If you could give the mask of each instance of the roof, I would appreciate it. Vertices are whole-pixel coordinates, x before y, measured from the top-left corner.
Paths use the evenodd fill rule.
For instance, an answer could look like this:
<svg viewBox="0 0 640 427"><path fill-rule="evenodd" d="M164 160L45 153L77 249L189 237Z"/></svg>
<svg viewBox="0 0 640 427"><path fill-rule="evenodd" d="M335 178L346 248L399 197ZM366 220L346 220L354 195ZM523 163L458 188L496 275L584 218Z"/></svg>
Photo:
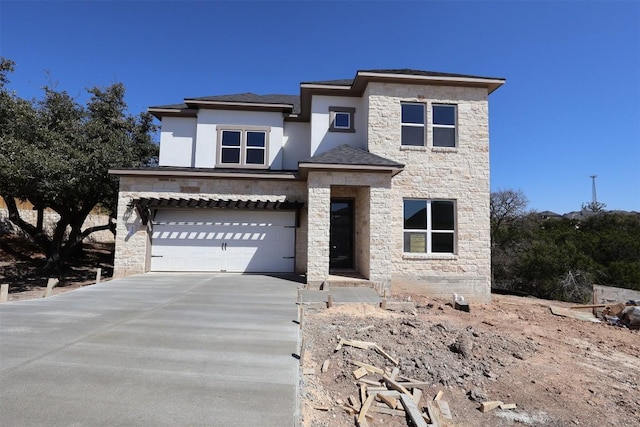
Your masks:
<svg viewBox="0 0 640 427"><path fill-rule="evenodd" d="M184 103L164 105L150 107L149 111L158 118L165 116L180 116L195 117L199 108L205 108L235 110L277 111L287 115L286 120L297 121L310 121L311 98L313 95L346 96L355 97L362 96L369 82L379 82L405 84L459 86L482 88L486 88L489 94L504 84L505 80L500 78L409 69L372 69L357 71L355 78L304 82L300 83L300 96L287 94L273 94L261 95L253 93L244 93L185 98Z"/></svg>
<svg viewBox="0 0 640 427"><path fill-rule="evenodd" d="M389 159L373 154L368 151L344 144L337 147L299 162L299 164L343 165L364 166L376 166L392 168L404 168L404 165Z"/></svg>
<svg viewBox="0 0 640 427"><path fill-rule="evenodd" d="M217 95L191 98L185 98L184 103L153 106L149 107L149 111L153 114L162 116L172 112L178 114L194 114L201 105L219 105L229 107L247 107L247 109L253 107L263 109L267 109L271 108L286 111L292 114L300 114L300 96L296 95L280 94L274 94L262 95L251 93L240 93L238 94Z"/></svg>
<svg viewBox="0 0 640 427"><path fill-rule="evenodd" d="M481 76L464 74L438 72L422 70L408 69L372 69L370 70L358 70L357 74L365 73L378 74L389 74L415 76L440 77L463 78L486 79L501 79L503 78ZM314 81L304 82L301 84L335 85L338 86L349 86L353 84L354 80L353 78L351 79L342 79L334 80Z"/></svg>

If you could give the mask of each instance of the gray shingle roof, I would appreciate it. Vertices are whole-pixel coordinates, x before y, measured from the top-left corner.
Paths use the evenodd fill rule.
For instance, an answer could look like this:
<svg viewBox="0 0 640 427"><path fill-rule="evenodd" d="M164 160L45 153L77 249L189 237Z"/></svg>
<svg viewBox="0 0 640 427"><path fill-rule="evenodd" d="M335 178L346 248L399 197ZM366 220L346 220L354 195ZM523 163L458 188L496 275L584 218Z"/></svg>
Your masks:
<svg viewBox="0 0 640 427"><path fill-rule="evenodd" d="M364 166L376 166L396 168L403 168L404 165L392 160L376 155L364 150L344 144L337 147L299 162L300 163L325 164Z"/></svg>
<svg viewBox="0 0 640 427"><path fill-rule="evenodd" d="M475 78L501 79L502 78L477 76L473 75L436 72L423 70L407 69L371 69L369 70L358 70L358 73L362 72L367 73L386 74L409 75L418 76L441 77ZM349 86L353 84L353 79L341 79L337 80L333 80L313 81L303 82L303 84L336 85L341 86Z"/></svg>
<svg viewBox="0 0 640 427"><path fill-rule="evenodd" d="M252 93L242 93L238 94L234 94L210 96L190 98L186 98L187 101L211 101L256 104L254 103L264 104L284 104L291 105L294 113L300 113L300 97L297 95L271 94L265 95L260 95ZM174 104L155 106L149 108L166 109L185 109L189 108L187 104L182 103L180 104Z"/></svg>
<svg viewBox="0 0 640 427"><path fill-rule="evenodd" d="M227 102L242 103L281 104L285 104L292 105L294 112L300 112L300 98L298 95L276 94L259 95L252 93L241 93L239 94L234 94L210 96L191 98L187 98L187 100L204 101L212 101Z"/></svg>

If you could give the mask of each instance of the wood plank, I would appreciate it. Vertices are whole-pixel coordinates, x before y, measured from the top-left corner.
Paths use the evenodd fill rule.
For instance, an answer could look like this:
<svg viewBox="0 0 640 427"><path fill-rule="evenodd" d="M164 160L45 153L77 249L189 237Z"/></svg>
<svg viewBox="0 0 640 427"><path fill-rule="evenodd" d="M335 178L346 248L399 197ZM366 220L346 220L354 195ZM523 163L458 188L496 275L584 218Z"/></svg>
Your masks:
<svg viewBox="0 0 640 427"><path fill-rule="evenodd" d="M372 373L383 375L384 373L385 372L381 369L363 362L355 361L350 362L355 365L363 368Z"/></svg>
<svg viewBox="0 0 640 427"><path fill-rule="evenodd" d="M395 367L394 367L390 375L388 376L394 380L396 380L398 375L400 371L400 370L397 366Z"/></svg>
<svg viewBox="0 0 640 427"><path fill-rule="evenodd" d="M390 397L399 398L402 393L396 390L384 390L380 391L374 391L371 393L368 394L381 394L385 396ZM368 391L370 390L372 389L368 389Z"/></svg>
<svg viewBox="0 0 640 427"><path fill-rule="evenodd" d="M488 412L504 404L504 402L500 401L487 401L481 403L480 411L484 413Z"/></svg>
<svg viewBox="0 0 640 427"><path fill-rule="evenodd" d="M366 401L367 397L367 386L363 384L360 384L360 402L363 403Z"/></svg>
<svg viewBox="0 0 640 427"><path fill-rule="evenodd" d="M444 393L443 392L441 389L440 392L439 390L433 400L435 401L439 401L442 397Z"/></svg>
<svg viewBox="0 0 640 427"><path fill-rule="evenodd" d="M415 427L428 427L419 410L412 398L408 395L400 395L400 397L402 404L405 409L406 413L413 423Z"/></svg>
<svg viewBox="0 0 640 427"><path fill-rule="evenodd" d="M439 416L438 411L435 406L434 403L429 401L427 404L426 408L428 413L428 417L430 420L430 426L435 427L440 427L441 425Z"/></svg>
<svg viewBox="0 0 640 427"><path fill-rule="evenodd" d="M509 403L511 404L504 404L499 406L501 410L505 410L516 409L517 407L518 406L514 403Z"/></svg>
<svg viewBox="0 0 640 427"><path fill-rule="evenodd" d="M377 406L373 406L370 408L370 412L374 412L384 414L405 417L407 413L403 410L396 409L392 409L387 407Z"/></svg>
<svg viewBox="0 0 640 427"><path fill-rule="evenodd" d="M395 409L397 406L398 400L394 397L383 394L377 393L376 396L391 409Z"/></svg>
<svg viewBox="0 0 640 427"><path fill-rule="evenodd" d="M397 381L397 383L408 389L413 388L426 388L431 387L432 383L420 381Z"/></svg>
<svg viewBox="0 0 640 427"><path fill-rule="evenodd" d="M375 396L371 395L367 397L367 398L363 404L358 416L358 422L365 420L365 416L367 415L367 412L371 406L374 400Z"/></svg>
<svg viewBox="0 0 640 427"><path fill-rule="evenodd" d="M373 347L377 347L377 344L373 342L362 341L356 340L343 340L342 343L344 345L350 346L358 348L367 350Z"/></svg>
<svg viewBox="0 0 640 427"><path fill-rule="evenodd" d="M348 401L351 406L357 411L355 412L359 412L361 407L360 401L358 401L356 397L352 395L351 395L348 397Z"/></svg>
<svg viewBox="0 0 640 427"><path fill-rule="evenodd" d="M322 365L321 370L322 373L326 373L328 370L330 364L330 360L328 359L324 361Z"/></svg>
<svg viewBox="0 0 640 427"><path fill-rule="evenodd" d="M379 346L376 344L375 343L374 349L390 361L395 365L399 365L399 361L395 359L387 353Z"/></svg>
<svg viewBox="0 0 640 427"><path fill-rule="evenodd" d="M352 372L355 378L355 379L359 379L367 375L368 373L369 372L365 369L361 367L359 368L358 368Z"/></svg>
<svg viewBox="0 0 640 427"><path fill-rule="evenodd" d="M415 403L419 406L423 393L421 389L419 388L414 388L413 391L412 396Z"/></svg>
<svg viewBox="0 0 640 427"><path fill-rule="evenodd" d="M399 391L410 396L411 396L411 394L404 386L385 375L384 377L383 375L383 379L387 385L388 388Z"/></svg>
<svg viewBox="0 0 640 427"><path fill-rule="evenodd" d="M448 402L447 402L443 400L439 400L435 402L443 418L450 420L452 420L452 416Z"/></svg>

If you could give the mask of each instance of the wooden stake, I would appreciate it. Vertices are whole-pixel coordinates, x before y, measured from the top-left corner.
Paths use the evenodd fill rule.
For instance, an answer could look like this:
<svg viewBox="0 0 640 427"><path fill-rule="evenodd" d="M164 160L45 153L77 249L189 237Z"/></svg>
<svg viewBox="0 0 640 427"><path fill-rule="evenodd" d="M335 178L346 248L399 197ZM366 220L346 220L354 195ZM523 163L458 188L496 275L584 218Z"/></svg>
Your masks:
<svg viewBox="0 0 640 427"><path fill-rule="evenodd" d="M96 284L99 284L101 280L101 268L97 268L96 273Z"/></svg>
<svg viewBox="0 0 640 427"><path fill-rule="evenodd" d="M9 284L3 284L1 285L0 286L0 303L3 303L8 301L8 298Z"/></svg>
<svg viewBox="0 0 640 427"><path fill-rule="evenodd" d="M327 297L327 308L331 308L333 305L333 298L331 294L328 294Z"/></svg>
<svg viewBox="0 0 640 427"><path fill-rule="evenodd" d="M43 297L47 297L51 296L52 291L55 286L59 283L59 280L54 278L49 278L47 283L47 287L43 296Z"/></svg>

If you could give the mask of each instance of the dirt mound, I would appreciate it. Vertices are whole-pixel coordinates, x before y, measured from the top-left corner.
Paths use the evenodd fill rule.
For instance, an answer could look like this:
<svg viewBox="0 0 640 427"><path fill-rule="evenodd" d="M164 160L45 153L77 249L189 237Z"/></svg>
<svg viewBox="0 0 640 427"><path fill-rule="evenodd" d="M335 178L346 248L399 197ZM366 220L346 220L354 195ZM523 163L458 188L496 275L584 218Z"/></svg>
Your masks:
<svg viewBox="0 0 640 427"><path fill-rule="evenodd" d="M640 415L640 391L637 384L640 379L640 336L637 332L552 316L544 301L517 297L495 297L492 305L472 305L471 313L456 311L442 301L430 301L418 298L415 309L408 312L394 313L369 306L343 306L321 311L306 311L303 334L305 351L302 363L307 373L303 378L303 422L305 426L353 426L355 421L336 402L347 401L350 395L358 396L359 384L352 372L358 367L352 362L362 362L390 372L396 365L381 352L344 345L337 351L338 338L377 343L392 358L398 360L399 378L423 383L424 397L429 400L439 391L443 391L454 415L450 425L471 426L543 425L633 425ZM404 417L375 413L368 425L407 426ZM518 404L515 410L495 410L485 414L478 410L479 402L497 400ZM620 342L634 343L616 347L623 351L605 362L599 355ZM363 378L375 384L382 376L371 374ZM320 368L327 359L330 367L323 373Z"/></svg>

